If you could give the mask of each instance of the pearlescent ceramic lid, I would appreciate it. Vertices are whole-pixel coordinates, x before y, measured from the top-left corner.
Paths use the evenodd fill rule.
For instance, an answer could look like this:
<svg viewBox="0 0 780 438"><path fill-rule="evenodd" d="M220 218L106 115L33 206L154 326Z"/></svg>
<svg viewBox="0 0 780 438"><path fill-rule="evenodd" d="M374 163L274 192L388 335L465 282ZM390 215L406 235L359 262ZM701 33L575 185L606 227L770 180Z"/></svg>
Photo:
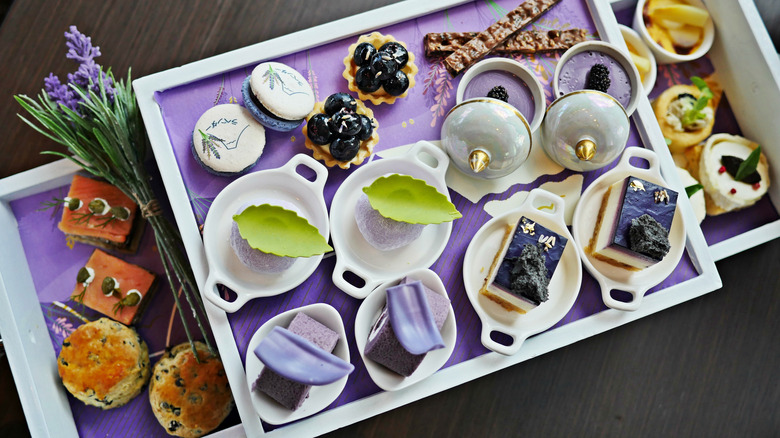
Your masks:
<svg viewBox="0 0 780 438"><path fill-rule="evenodd" d="M498 178L507 175L515 170L525 162L530 154L532 143L532 136L530 127L524 116L514 107L500 100L486 97L469 99L453 107L446 117L441 130L441 142L452 163L467 175L488 179Z"/></svg>
<svg viewBox="0 0 780 438"><path fill-rule="evenodd" d="M555 100L548 108L540 129L540 137L543 149L551 159L562 166L575 171L588 171L598 169L609 164L621 155L629 136L630 124L625 109L611 95L593 90L580 90L565 95Z"/></svg>
<svg viewBox="0 0 780 438"><path fill-rule="evenodd" d="M263 152L266 140L264 127L258 123L244 107L236 104L221 104L208 109L198 120L193 130L193 143L194 151L202 162L216 172L231 173L241 172L255 164Z"/></svg>
<svg viewBox="0 0 780 438"><path fill-rule="evenodd" d="M313 109L315 102L315 98L312 88L305 78L296 70L284 64L273 62L268 62L257 65L250 76L250 84L252 91L263 106L276 116L289 120L296 120L305 118Z"/></svg>

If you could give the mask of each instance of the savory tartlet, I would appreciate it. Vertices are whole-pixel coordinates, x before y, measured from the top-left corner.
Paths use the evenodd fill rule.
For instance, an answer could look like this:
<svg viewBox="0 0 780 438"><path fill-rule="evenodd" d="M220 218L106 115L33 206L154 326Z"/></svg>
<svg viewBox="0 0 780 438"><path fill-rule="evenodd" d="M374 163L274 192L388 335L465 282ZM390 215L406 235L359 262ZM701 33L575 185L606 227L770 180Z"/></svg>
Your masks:
<svg viewBox="0 0 780 438"><path fill-rule="evenodd" d="M709 77L702 80L695 80L698 85L675 85L669 88L656 98L653 104L654 113L664 136L672 152L681 152L687 148L698 144L711 135L715 120L715 114L722 93L722 89L714 78ZM699 108L704 99L701 98L706 94L712 95L703 107Z"/></svg>

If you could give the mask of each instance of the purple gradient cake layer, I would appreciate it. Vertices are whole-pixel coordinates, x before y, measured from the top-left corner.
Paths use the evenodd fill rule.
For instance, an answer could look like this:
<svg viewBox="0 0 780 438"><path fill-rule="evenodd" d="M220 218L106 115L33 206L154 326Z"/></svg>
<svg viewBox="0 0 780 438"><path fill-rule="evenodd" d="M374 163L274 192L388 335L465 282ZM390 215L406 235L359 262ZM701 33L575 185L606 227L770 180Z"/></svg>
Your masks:
<svg viewBox="0 0 780 438"><path fill-rule="evenodd" d="M501 247L497 252L484 287L481 292L486 296L508 310L524 313L530 311L547 299L547 286L556 269L567 243L568 239L536 222L522 216L513 226L507 226L507 231ZM545 269L541 276L523 269L519 274L512 272L519 269L518 262L523 263L525 269L530 256L526 252L526 245L540 247L539 255L542 260L538 262L543 264ZM516 277L527 276L528 280L521 280L524 286L518 286ZM541 278L536 281L529 280L532 276L545 277L547 281ZM544 283L533 285L529 283Z"/></svg>
<svg viewBox="0 0 780 438"><path fill-rule="evenodd" d="M605 194L591 247L594 255L603 260L620 266L624 265L637 269L643 269L661 261L668 250L668 235L675 215L678 193L670 189L633 176L630 176L611 185ZM655 251L646 249L646 245L639 243L632 236L641 225L643 216L649 216L651 223L659 225L657 240L666 239L666 251L659 249ZM663 242L657 242L659 246Z"/></svg>
<svg viewBox="0 0 780 438"><path fill-rule="evenodd" d="M363 354L368 358L405 377L410 376L419 366L427 354L412 354L403 347L393 331L387 305L385 305L369 333L368 341ZM423 285L426 298L437 328L441 330L449 313L449 300ZM410 279L404 279L401 283L406 283Z"/></svg>
<svg viewBox="0 0 780 438"><path fill-rule="evenodd" d="M288 409L295 410L299 408L308 396L311 386L290 380L265 367L255 382L253 389L264 393ZM304 338L330 353L334 350L339 338L337 333L302 312L294 317L287 330Z"/></svg>

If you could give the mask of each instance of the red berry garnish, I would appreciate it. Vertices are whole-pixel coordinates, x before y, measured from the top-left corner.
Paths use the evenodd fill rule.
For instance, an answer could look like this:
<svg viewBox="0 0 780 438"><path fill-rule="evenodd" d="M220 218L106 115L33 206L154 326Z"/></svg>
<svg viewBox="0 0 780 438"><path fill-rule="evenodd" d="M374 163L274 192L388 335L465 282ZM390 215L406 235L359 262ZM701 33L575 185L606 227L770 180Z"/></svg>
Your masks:
<svg viewBox="0 0 780 438"><path fill-rule="evenodd" d="M760 182L757 182L752 185L752 186L754 190L758 190L761 187Z"/></svg>
<svg viewBox="0 0 780 438"><path fill-rule="evenodd" d="M731 195L736 194L736 190L735 188L731 188L730 193L733 194Z"/></svg>
<svg viewBox="0 0 780 438"><path fill-rule="evenodd" d="M718 171L719 174L721 174L725 172L726 172L726 168L725 166L721 166Z"/></svg>

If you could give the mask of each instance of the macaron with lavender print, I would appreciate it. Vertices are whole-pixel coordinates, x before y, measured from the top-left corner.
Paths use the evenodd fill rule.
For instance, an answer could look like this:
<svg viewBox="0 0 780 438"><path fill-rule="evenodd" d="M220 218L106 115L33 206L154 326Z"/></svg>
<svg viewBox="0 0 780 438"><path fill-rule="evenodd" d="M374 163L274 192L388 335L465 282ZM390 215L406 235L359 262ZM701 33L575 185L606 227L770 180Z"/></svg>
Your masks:
<svg viewBox="0 0 780 438"><path fill-rule="evenodd" d="M195 159L204 169L213 174L224 176L233 176L245 173L255 166L263 152L266 141L265 128L254 119L247 109L237 104L221 104L208 109L198 120L193 130L192 145L192 153Z"/></svg>
<svg viewBox="0 0 780 438"><path fill-rule="evenodd" d="M312 87L300 73L287 65L275 62L266 62L258 65L244 81L242 87L242 94L245 106L256 120L268 128L277 131L290 131L300 126L304 119L314 109L315 97Z"/></svg>

